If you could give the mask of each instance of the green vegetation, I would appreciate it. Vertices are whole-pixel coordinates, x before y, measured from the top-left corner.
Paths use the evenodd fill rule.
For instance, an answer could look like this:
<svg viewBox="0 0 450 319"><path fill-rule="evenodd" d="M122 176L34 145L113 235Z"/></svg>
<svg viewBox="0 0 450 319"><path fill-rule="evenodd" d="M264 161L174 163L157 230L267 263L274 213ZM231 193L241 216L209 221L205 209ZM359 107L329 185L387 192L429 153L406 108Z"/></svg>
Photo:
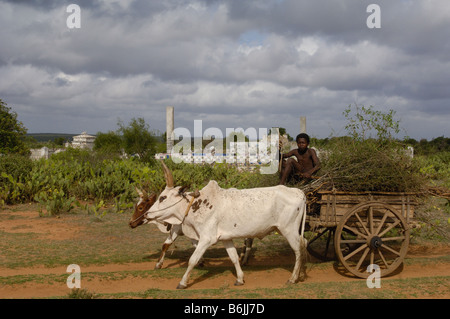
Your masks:
<svg viewBox="0 0 450 319"><path fill-rule="evenodd" d="M2 157L0 184L0 201L4 204L12 204L32 202L39 202L46 208L49 214L55 215L65 211L70 211L77 201L115 202L118 211L130 206L136 196L135 187L142 188L149 192L161 192L165 185L165 179L159 162L155 161L145 162L138 159L111 159L103 158L96 153L89 150L69 149L64 152L55 154L48 160L31 161L26 157L22 157L15 155L9 155ZM179 185L187 186L189 189L202 188L212 179L217 180L221 186L227 188L231 187L242 188L270 185L276 182L276 177L264 175L247 171L240 171L235 167L224 164L206 165L176 164L169 161L168 165L173 171L175 182Z"/></svg>
<svg viewBox="0 0 450 319"><path fill-rule="evenodd" d="M55 154L48 160L32 161L18 151L3 155L0 164L0 205L33 202L37 202L51 215L69 212L75 207L82 207L95 215L105 205L114 203L116 212L122 212L130 208L136 195L135 186L157 194L164 188L165 180L159 163L153 159L153 154L163 146L142 118L132 119L127 127L119 120L117 132L98 133L94 151L71 149ZM428 187L450 188L450 160L449 139L439 138L428 143L421 141L415 144L418 155L411 159L405 152L406 145L414 144L413 140L401 142L393 138L394 133L399 133L399 122L394 119L395 112L391 111L384 113L369 107L349 106L343 113L348 123L346 127L349 136L321 140L313 139L311 144L321 149L322 168L319 173L325 186L345 191L358 191L425 192ZM169 160L168 164L178 185L186 186L191 190L205 186L209 180L215 179L221 187L249 188L277 185L278 175L262 175L257 171L242 171L233 166L225 164L204 165L176 164ZM2 104L2 114L11 119L15 119L15 114ZM122 158L122 152L135 157ZM16 147L24 146L16 140ZM94 205L80 204L87 201Z"/></svg>
<svg viewBox="0 0 450 319"><path fill-rule="evenodd" d="M27 132L27 130L21 122L17 120L17 113L13 112L9 106L8 108L6 103L0 99L0 155L5 154L14 153L23 154L27 154L28 151L23 140Z"/></svg>

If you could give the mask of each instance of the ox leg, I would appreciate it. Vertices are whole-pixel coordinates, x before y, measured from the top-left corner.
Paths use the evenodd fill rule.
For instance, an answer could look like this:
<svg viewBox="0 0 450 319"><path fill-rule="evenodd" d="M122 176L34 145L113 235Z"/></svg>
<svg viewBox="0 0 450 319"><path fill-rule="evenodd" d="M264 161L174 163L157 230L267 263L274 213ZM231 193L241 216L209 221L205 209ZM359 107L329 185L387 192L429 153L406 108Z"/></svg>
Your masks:
<svg viewBox="0 0 450 319"><path fill-rule="evenodd" d="M168 237L164 243L162 247L161 255L160 256L156 265L155 264L155 269L161 269L164 261L165 255L166 252L173 242L177 239L178 235L179 235L177 231L174 231L174 228L172 228L171 232L170 232Z"/></svg>
<svg viewBox="0 0 450 319"><path fill-rule="evenodd" d="M291 232L284 232L280 230L280 232L287 240L293 250L295 254L295 263L293 272L291 276L288 281L288 283L296 283L298 279L301 265L301 256L300 245L301 237L298 233L297 231Z"/></svg>
<svg viewBox="0 0 450 319"><path fill-rule="evenodd" d="M240 260L242 265L247 265L250 255L252 247L253 242L253 238L246 238L244 241L244 246L242 254L241 252Z"/></svg>
<svg viewBox="0 0 450 319"><path fill-rule="evenodd" d="M169 247L171 246L172 242L168 243L165 243L168 241L166 240L167 241L163 244L161 254L154 268L157 269L161 269L164 261L165 254Z"/></svg>
<svg viewBox="0 0 450 319"><path fill-rule="evenodd" d="M239 263L239 256L232 240L228 240L230 241L224 241L223 243L229 256L235 267L236 271L237 279L235 283L236 287L237 286L245 284L243 279L244 275Z"/></svg>
<svg viewBox="0 0 450 319"><path fill-rule="evenodd" d="M207 248L216 243L218 241L208 240L200 240L198 243L196 248L194 252L191 256L189 260L188 266L186 271L177 287L177 289L183 289L187 288L187 284L189 279L190 274L192 270L197 264L202 257Z"/></svg>
<svg viewBox="0 0 450 319"><path fill-rule="evenodd" d="M204 265L204 261L203 257L199 259L198 265L199 267L203 267ZM191 242L195 249L197 247L198 241L193 239L191 239Z"/></svg>

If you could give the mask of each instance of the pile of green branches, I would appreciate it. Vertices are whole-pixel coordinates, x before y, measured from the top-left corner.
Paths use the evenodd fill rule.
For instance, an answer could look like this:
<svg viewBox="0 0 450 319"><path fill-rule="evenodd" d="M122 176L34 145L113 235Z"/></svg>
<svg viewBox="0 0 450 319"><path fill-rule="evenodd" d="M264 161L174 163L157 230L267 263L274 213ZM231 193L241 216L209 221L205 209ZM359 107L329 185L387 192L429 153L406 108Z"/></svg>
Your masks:
<svg viewBox="0 0 450 319"><path fill-rule="evenodd" d="M344 139L339 139L328 148L322 161L321 180L326 188L352 192L370 191L389 192L421 192L426 182L424 177L420 172L420 168L416 161L407 154L405 147L398 143L381 143L377 140L369 140L359 141Z"/></svg>
<svg viewBox="0 0 450 319"><path fill-rule="evenodd" d="M346 128L348 136L332 138L321 153L322 168L320 172L321 177L311 186L320 185L325 188L353 192L371 191L386 192L421 192L426 182L418 164L407 152L407 146L393 137L400 132L399 121L394 119L395 112L391 110L387 112L375 110L373 106L368 107L355 105L350 105L343 113L347 120Z"/></svg>

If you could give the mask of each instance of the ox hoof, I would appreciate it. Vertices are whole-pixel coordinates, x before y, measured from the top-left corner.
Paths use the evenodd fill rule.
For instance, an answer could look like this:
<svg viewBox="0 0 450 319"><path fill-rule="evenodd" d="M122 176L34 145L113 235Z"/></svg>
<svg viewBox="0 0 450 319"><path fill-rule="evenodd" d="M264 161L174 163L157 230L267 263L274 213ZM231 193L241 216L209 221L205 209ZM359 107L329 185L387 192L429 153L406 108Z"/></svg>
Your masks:
<svg viewBox="0 0 450 319"><path fill-rule="evenodd" d="M187 287L187 285L184 285L180 283L180 285L179 283L176 289L186 289Z"/></svg>
<svg viewBox="0 0 450 319"><path fill-rule="evenodd" d="M289 280L286 282L286 285L291 286L289 285L293 285L297 282Z"/></svg>
<svg viewBox="0 0 450 319"><path fill-rule="evenodd" d="M299 274L299 281L302 282L306 280L306 273L303 273L303 272Z"/></svg>
<svg viewBox="0 0 450 319"><path fill-rule="evenodd" d="M156 264L154 268L155 269L161 269L162 267L162 265L160 264Z"/></svg>
<svg viewBox="0 0 450 319"><path fill-rule="evenodd" d="M240 286L244 285L244 280L243 282L237 281L233 284L236 286Z"/></svg>

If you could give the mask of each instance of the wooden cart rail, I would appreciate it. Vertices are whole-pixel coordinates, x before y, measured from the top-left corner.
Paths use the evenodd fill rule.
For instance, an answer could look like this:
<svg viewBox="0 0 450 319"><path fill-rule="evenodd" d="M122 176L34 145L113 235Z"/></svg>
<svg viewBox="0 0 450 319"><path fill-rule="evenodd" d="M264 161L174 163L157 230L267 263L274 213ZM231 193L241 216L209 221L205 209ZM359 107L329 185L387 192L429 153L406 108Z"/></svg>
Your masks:
<svg viewBox="0 0 450 319"><path fill-rule="evenodd" d="M349 209L363 202L376 201L382 202L390 205L405 218L408 225L414 217L414 207L418 203L414 200L417 193L407 192L400 193L396 192L355 192L333 191L319 191L316 196L318 196L313 203L309 203L309 207L313 204L320 205L320 212L310 212L307 219L310 228L321 227L336 227Z"/></svg>

